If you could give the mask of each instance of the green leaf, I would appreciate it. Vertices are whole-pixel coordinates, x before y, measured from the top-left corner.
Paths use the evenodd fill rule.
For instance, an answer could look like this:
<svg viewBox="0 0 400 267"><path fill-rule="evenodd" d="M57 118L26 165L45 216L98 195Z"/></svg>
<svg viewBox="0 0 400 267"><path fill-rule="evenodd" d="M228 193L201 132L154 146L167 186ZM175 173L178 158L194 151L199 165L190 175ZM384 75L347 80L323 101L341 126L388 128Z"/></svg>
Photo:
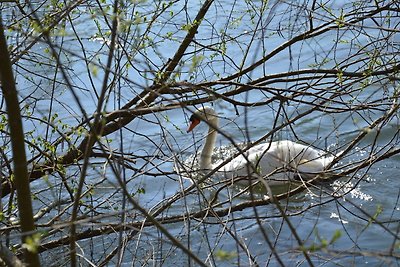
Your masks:
<svg viewBox="0 0 400 267"><path fill-rule="evenodd" d="M334 233L334 234L331 239L330 244L332 244L336 241L342 236L342 232L340 230L336 230Z"/></svg>
<svg viewBox="0 0 400 267"><path fill-rule="evenodd" d="M36 253L37 253L37 249L40 244L41 234L39 233L37 233L27 237L24 244L21 246L31 252Z"/></svg>
<svg viewBox="0 0 400 267"><path fill-rule="evenodd" d="M218 249L215 253L216 258L221 261L227 261L232 259L236 257L237 256L236 252L232 251L228 251L220 249Z"/></svg>

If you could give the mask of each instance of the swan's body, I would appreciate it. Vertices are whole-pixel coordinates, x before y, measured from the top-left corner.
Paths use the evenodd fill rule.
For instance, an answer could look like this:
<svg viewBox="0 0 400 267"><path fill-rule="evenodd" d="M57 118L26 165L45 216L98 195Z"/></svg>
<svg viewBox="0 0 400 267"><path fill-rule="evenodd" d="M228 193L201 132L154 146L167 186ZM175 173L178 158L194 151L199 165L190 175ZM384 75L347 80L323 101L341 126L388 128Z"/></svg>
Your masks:
<svg viewBox="0 0 400 267"><path fill-rule="evenodd" d="M222 175L227 178L241 177L245 177L249 178L260 175L270 180L278 178L286 180L298 177L302 179L309 179L324 172L326 168L334 159L333 155L328 156L326 152L314 149L308 146L286 140L273 142L263 143L252 147L231 160L220 168L217 173L220 177ZM188 133L201 122L199 121L204 121L208 123L209 129L205 144L201 153L199 162L200 170L212 170L218 167L225 160L223 159L213 164L211 162L212 153L215 145L217 135L218 123L218 118L214 110L210 107L202 107L193 114L190 119L191 123L188 129Z"/></svg>

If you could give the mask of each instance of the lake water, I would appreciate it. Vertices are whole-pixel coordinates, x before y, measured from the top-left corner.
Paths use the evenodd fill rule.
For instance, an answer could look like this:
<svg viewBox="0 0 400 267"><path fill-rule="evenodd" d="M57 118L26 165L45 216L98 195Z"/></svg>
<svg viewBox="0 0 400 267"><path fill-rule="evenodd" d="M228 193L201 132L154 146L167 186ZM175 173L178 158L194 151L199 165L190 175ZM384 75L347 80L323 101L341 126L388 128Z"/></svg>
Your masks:
<svg viewBox="0 0 400 267"><path fill-rule="evenodd" d="M400 181L399 177L400 155L395 155L349 174L335 181L308 189L280 202L288 221L284 218L275 204L263 205L229 213L221 218L212 216L165 224L166 229L210 266L280 265L271 247L275 249L280 261L287 266L307 266L298 239L309 251L310 257L315 266L397 266L399 262ZM232 97L235 101L252 102L268 101L277 93L287 96L304 89L304 95L295 97L282 105L278 100L262 105L244 108L221 100L211 101L220 116L221 131L238 143L258 140L273 129L309 110L323 97L328 97L335 93L346 92L341 96L333 99L343 102L328 102L326 110L314 111L274 134L273 140L289 139L309 144L334 153L344 149L375 120L389 111L396 85L385 80L373 82L361 89L362 82L338 84L336 77L320 79L311 75L309 81L275 80L264 90L258 89ZM110 150L123 150L134 163L124 171L128 191L145 209L153 211L193 184L189 181L173 172L176 162L185 160L201 149L207 127L202 123L194 133L186 133L190 112L186 109L179 108L172 110L138 117L121 131L110 135ZM262 2L240 3L229 9L231 3L217 2L200 28L196 40L205 45L209 45L226 40L226 53L212 58L213 50L198 53L203 66L196 72L190 72L192 61L189 54L177 81L187 81L205 84L233 74L242 63L248 66L304 30L305 10L300 11L298 19L294 7L283 3L275 7L270 16L266 15L262 20L265 24L247 53L251 55L244 59L244 54L251 38L255 12L245 11L258 6ZM155 71L173 55L180 42L175 40L163 40L159 35L176 32L175 38L184 36L186 32L180 30L188 16L192 18L199 8L197 3L179 1L155 21L152 31L148 34L159 47L145 50L135 49L138 41L129 36L131 54L137 64L132 68L118 70L121 76L110 95L105 110L112 111L123 105L150 83L141 71ZM323 69L333 68L353 55L358 48L338 39L361 44L372 40L365 34L358 35L351 31L342 30L300 42L278 54L242 79L243 83L272 74L309 68L326 59ZM87 114L94 114L104 72L98 65L105 64L107 48L103 39L91 36L96 30L96 25L84 15L76 28L92 62L85 64L76 38L69 27L63 43L66 53L62 56L81 105ZM82 224L81 230L96 228L108 223L129 223L143 218L122 195L116 176L102 158L94 158L84 188L93 186L91 194L82 201L88 206L81 211L88 216L95 216L96 220ZM82 111L64 82L56 83L38 76L27 78L28 70L18 70L17 75L22 95L38 119L48 115L53 94L52 108L62 123L74 126L83 121ZM145 227L126 244L122 265L187 266L191 263L187 256L154 227ZM344 156L337 165L339 172L362 163L373 152L381 153L399 147L399 116L395 114L380 130L373 129ZM201 189L194 188L162 212L159 218L188 214L206 208L206 200L212 200L219 186L212 186ZM45 181L39 180L31 184L38 197L34 202L35 210L45 207L50 203L68 196L57 174ZM80 241L79 253L98 264L118 243L118 233ZM242 202L266 198L266 192L260 189L251 196L248 192L232 199L244 187L230 186L218 193L218 201L226 201L224 208L234 207ZM62 75L51 65L40 65L22 61L30 72L63 80ZM43 253L42 263L56 266L67 260L59 257L60 253L68 255L68 247ZM24 122L26 131L33 131L35 136L44 136L47 129L33 119ZM71 187L77 183L73 178L79 177L79 169L71 166L66 173ZM348 71L354 71L363 66L362 62L349 60ZM151 14L152 4L137 5L137 11ZM175 95L167 95L160 99L162 105L173 104ZM218 146L230 146L231 141L220 135L217 141ZM66 206L60 205L57 210L41 219L41 223L46 222ZM61 232L44 239L43 244L69 231L66 226ZM43 55L45 44L34 45L33 51ZM349 110L364 103L371 103L371 109ZM123 201L127 201L125 222L118 211L123 208ZM140 35L148 24L144 23L131 33ZM342 8L346 1L336 1L331 8ZM48 139L56 140L60 135L51 132ZM283 31L279 34L273 31L281 23ZM367 33L373 35L380 31L372 27ZM320 245L340 236L325 248ZM68 146L58 148L58 153L65 153ZM227 35L212 32L224 28ZM54 226L43 226L43 230L51 231ZM392 36L390 40L398 44L398 37ZM189 51L201 50L203 46L196 46ZM88 65L92 74L92 82L87 71ZM196 94L188 94L188 98L196 99ZM283 192L283 188L274 188L275 192ZM126 63L127 58L121 55L121 61ZM215 85L222 92L228 89ZM68 212L61 217L68 221ZM329 108L338 108L339 113Z"/></svg>
<svg viewBox="0 0 400 267"><path fill-rule="evenodd" d="M385 260L373 254L378 251L384 251L391 248L399 230L399 193L400 183L398 178L399 164L399 155L373 165L369 168L362 169L348 177L337 180L321 190L338 190L339 198L335 199L330 195L321 193L317 187L299 194L282 203L288 214L301 214L290 217L290 221L294 226L300 238L306 245L319 244L322 239L330 240L339 230L342 236L330 247L328 252L316 253L313 259L314 264L330 262L327 266L346 265L365 265L374 266L382 264ZM256 257L259 264L266 262L271 252L260 229L262 227L279 251L283 262L289 266L300 264L304 259L297 249L298 245L292 233L273 204L263 207L257 207L257 213L261 218L261 226L254 221L255 211L251 208L231 215L236 219L229 227L235 227L235 233L246 245L251 254ZM213 244L216 248L231 252L237 252L237 244L221 225L212 224L204 226L196 221L183 227L179 224L169 230L175 230L185 237L190 226L191 248L205 257L209 251L209 243ZM203 130L199 130L192 136L167 126L172 136L163 141L170 142L177 152L186 151L185 155L200 149L202 141L193 148L193 144L202 138ZM250 128L251 139L255 140L267 131L272 119L263 109L252 108L249 113L248 124ZM143 177L143 185L148 196L173 194L179 185L174 181L164 181L160 183L160 177ZM331 131L323 126L330 123L317 121L306 122L300 127L296 127L297 133L305 141L311 142ZM221 116L229 118L224 130L233 137L239 139L243 138L242 128L244 124L230 109L220 108ZM342 160L343 165L366 158L374 133L369 137L367 137ZM335 147L335 137L342 142L349 142L358 132L352 132L354 125L345 123L338 136L333 136L327 143L331 149ZM187 127L181 111L167 112L170 120L183 129ZM380 141L383 145L396 134L397 128L393 127L380 134ZM238 260L236 255L232 261L218 262L217 266L229 266ZM189 205L191 210L198 206L198 200L189 197ZM181 254L178 250L175 257L169 257L167 261L173 264L177 262ZM377 215L377 221L383 223L384 227L379 224L369 222L369 216ZM242 250L239 254L242 264L246 266L247 257ZM161 199L152 197L145 201L151 206ZM291 139L288 133L279 133L278 137ZM344 253L341 251L359 251L361 255ZM217 142L225 145L230 143L220 137ZM182 210L178 205L173 211L178 212ZM231 195L241 190L231 189ZM256 194L256 198L262 198L264 194ZM249 196L245 196L240 200L250 200ZM324 142L320 142L320 148L324 148ZM230 120L234 120L236 125L233 126ZM260 125L260 121L266 121L265 124ZM276 261L272 260L271 264L276 265ZM337 120L341 116L334 116ZM196 240L203 241L198 244ZM180 264L185 265L185 260Z"/></svg>

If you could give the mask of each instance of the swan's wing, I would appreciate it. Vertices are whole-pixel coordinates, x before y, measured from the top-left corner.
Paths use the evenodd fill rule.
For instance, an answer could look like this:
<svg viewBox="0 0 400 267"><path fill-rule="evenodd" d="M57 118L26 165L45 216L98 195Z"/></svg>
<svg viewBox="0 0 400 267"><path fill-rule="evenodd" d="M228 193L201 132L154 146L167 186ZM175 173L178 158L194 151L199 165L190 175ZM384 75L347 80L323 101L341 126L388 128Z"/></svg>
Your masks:
<svg viewBox="0 0 400 267"><path fill-rule="evenodd" d="M325 157L323 156L316 159L311 160L305 159L301 160L298 165L297 167L297 171L301 173L316 174L322 172L329 164L334 158L333 156L329 157Z"/></svg>
<svg viewBox="0 0 400 267"><path fill-rule="evenodd" d="M289 141L284 142L286 143L280 145L279 149L287 162L300 173L316 174L322 172L333 160L336 156L329 155L324 151L315 149L311 147Z"/></svg>
<svg viewBox="0 0 400 267"><path fill-rule="evenodd" d="M278 167L279 169L282 165L282 160L279 155L276 154L276 150L275 146L271 146L265 143L264 144L260 144L251 148L243 154L240 155L233 159L220 169L222 172L235 174L233 175L238 176L248 176L255 172L261 174L265 175L275 171Z"/></svg>
<svg viewBox="0 0 400 267"><path fill-rule="evenodd" d="M255 172L265 176L266 175L281 174L291 174L289 176L293 178L294 174L301 173L311 177L324 170L327 165L334 159L334 155L328 157L324 151L314 149L310 147L286 140L269 143L262 143L251 148L243 154L233 159L220 169L220 173L222 172L225 177L242 176L248 176ZM249 167L254 165L254 168ZM251 165L248 164L250 161Z"/></svg>
<svg viewBox="0 0 400 267"><path fill-rule="evenodd" d="M263 143L255 146L228 162L221 170L227 172L232 172L239 173L242 175L248 174L248 163L251 163L257 170L251 170L265 175L275 171L277 169L282 169L287 168L286 171L290 168L295 168L303 157L306 147L302 145L300 146L295 146L296 143L289 141L277 141L279 142Z"/></svg>
<svg viewBox="0 0 400 267"><path fill-rule="evenodd" d="M264 144L257 148L265 151L261 154L260 167L266 169L270 173L276 169L280 169L284 172L289 172L314 174L322 172L333 160L334 156L329 154L329 157L325 151L315 149L311 147L286 140L284 140L271 143L272 144Z"/></svg>

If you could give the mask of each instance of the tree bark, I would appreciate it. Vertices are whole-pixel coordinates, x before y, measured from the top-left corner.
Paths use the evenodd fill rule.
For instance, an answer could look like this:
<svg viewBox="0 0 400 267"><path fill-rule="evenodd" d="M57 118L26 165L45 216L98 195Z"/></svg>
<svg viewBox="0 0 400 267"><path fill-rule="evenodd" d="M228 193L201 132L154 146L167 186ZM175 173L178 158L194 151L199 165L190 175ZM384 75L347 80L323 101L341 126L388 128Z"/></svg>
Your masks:
<svg viewBox="0 0 400 267"><path fill-rule="evenodd" d="M19 211L22 236L21 234L22 243L27 243L27 240L34 240L33 236L35 233L31 196L30 190L25 149L24 135L18 99L17 92L12 71L12 68L4 33L4 28L0 19L0 63L1 61L0 73L1 87L6 104L8 117L8 122L10 130L10 135L12 147L13 159L13 180L17 193L17 203ZM33 249L25 249L25 261L30 266L40 266L39 258L35 245L31 243Z"/></svg>

